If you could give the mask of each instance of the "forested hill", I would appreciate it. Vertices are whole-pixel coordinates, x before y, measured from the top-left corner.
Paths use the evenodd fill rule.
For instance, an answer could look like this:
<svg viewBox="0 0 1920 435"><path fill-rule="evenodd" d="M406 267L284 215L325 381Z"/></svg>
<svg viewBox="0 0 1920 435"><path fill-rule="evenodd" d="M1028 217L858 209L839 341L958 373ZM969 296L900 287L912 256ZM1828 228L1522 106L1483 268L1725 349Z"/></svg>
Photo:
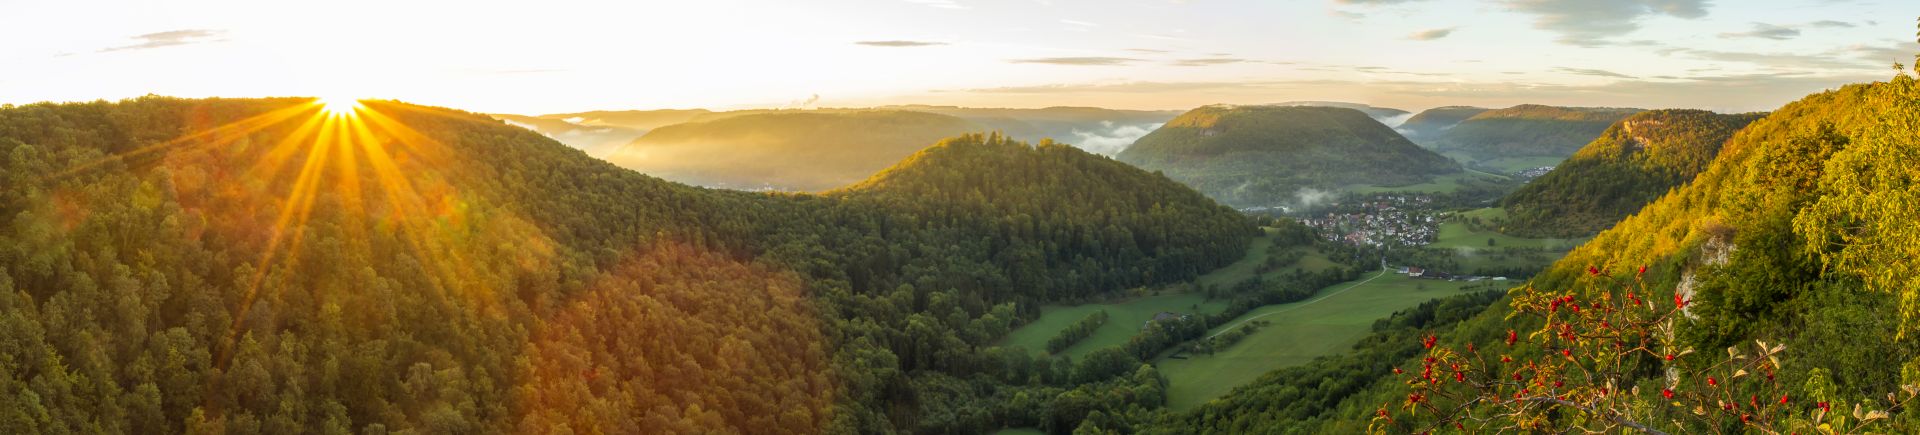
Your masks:
<svg viewBox="0 0 1920 435"><path fill-rule="evenodd" d="M1159 171L1224 203L1237 206L1268 206L1289 204L1303 187L1331 188L1351 184L1412 184L1426 181L1437 175L1459 171L1458 165L1441 156L1421 148L1365 114L1353 109L1322 107L1208 106L1189 111L1148 135L1117 156L1121 160L1146 169Z"/></svg>
<svg viewBox="0 0 1920 435"><path fill-rule="evenodd" d="M1510 217L1502 232L1532 237L1575 237L1595 234L1691 179L1708 166L1726 140L1763 114L1719 114L1698 110L1656 110L1636 114L1620 121L1552 171L1530 182L1503 200Z"/></svg>
<svg viewBox="0 0 1920 435"><path fill-rule="evenodd" d="M667 126L655 129L606 156L614 164L670 180L699 185L740 189L765 189L808 192L826 190L855 183L940 139L987 129L981 125L951 116L907 111L770 111Z"/></svg>
<svg viewBox="0 0 1920 435"><path fill-rule="evenodd" d="M1492 109L1463 106L1446 106L1428 109L1414 115L1395 128L1411 140L1424 145L1429 145L1449 129L1468 119Z"/></svg>
<svg viewBox="0 0 1920 435"><path fill-rule="evenodd" d="M1611 108L1560 107L1537 105L1521 105L1512 107L1482 112L1456 124L1433 139L1433 145L1439 151L1452 153L1457 152L1476 160L1521 157L1567 157L1596 138L1615 122L1642 110L1638 109Z"/></svg>
<svg viewBox="0 0 1920 435"><path fill-rule="evenodd" d="M968 234L1056 235L1044 245L1022 246L1001 254L1013 264L1046 265L1047 269L1025 270L1034 275L1014 279L1023 282L1059 281L1044 287L1068 290L1111 287L1125 283L1086 282L1088 278L1103 276L1192 276L1209 271L1195 267L1235 261L1246 241L1219 235L1223 228L1245 227L1245 217L1170 179L1067 145L1045 141L1033 146L997 135L969 135L940 142L863 182L832 194L892 211L910 213L929 225L947 222L946 226ZM1108 271L1088 269L1101 265L1119 268ZM1128 229L1154 229L1145 233Z"/></svg>
<svg viewBox="0 0 1920 435"><path fill-rule="evenodd" d="M348 115L300 99L196 100L149 97L114 103L38 104L0 108L0 290L0 394L0 432L457 433L544 432L647 433L877 433L1036 424L1034 413L1070 389L1132 389L1145 382L1120 372L1009 358L990 344L1056 298L1185 279L1243 253L1252 227L1145 173L1051 145L1027 150L1026 182L928 187L979 194L1009 205L1021 200L1005 190L1059 194L1038 203L1064 203L1114 192L1162 192L1030 219L993 213L937 216L927 198L858 192L837 196L744 193L683 186L621 169L528 131L476 114L373 100ZM950 378L1028 398L1024 404L932 401ZM1032 187L1046 174L1079 171L1108 175L1100 191ZM1147 201L1169 205L1154 219L1128 217ZM1117 410L1147 402L1128 399L1099 404ZM1104 222L1099 232L1062 221Z"/></svg>
<svg viewBox="0 0 1920 435"><path fill-rule="evenodd" d="M1892 412L1878 429L1920 427L1920 410L1887 404L1889 393L1904 399L1920 368L1919 318L1920 242L1910 223L1920 218L1920 193L1913 189L1920 171L1920 91L1912 77L1901 75L1889 82L1850 85L1793 102L1740 129L1693 181L1668 193L1579 248L1489 310L1458 324L1377 337L1363 348L1398 354L1371 362L1346 359L1322 361L1314 365L1365 382L1313 395L1316 418L1289 418L1288 409L1272 405L1303 391L1335 382L1315 377L1271 377L1219 401L1168 420L1158 433L1232 433L1256 428L1339 434L1365 431L1385 409L1400 428L1434 426L1432 412L1405 413L1410 381L1393 373L1395 367L1420 369L1424 352L1409 335L1437 334L1432 340L1452 350L1474 342L1484 353L1496 349L1518 361L1559 357L1561 350L1539 345L1508 346L1509 330L1529 339L1552 332L1537 317L1513 315L1521 307L1544 311L1544 305L1528 305L1517 298L1567 290L1575 300L1607 302L1602 292L1635 294L1660 311L1683 309L1656 352L1673 354L1673 360L1648 356L1623 359L1615 385L1630 412L1613 416L1646 424L1670 434L1749 430L1736 403L1734 414L1666 404L1722 393L1734 398L1781 397L1784 413L1751 416L1775 428L1811 426L1803 418L1818 404L1829 404L1840 419L1855 406ZM1737 350L1750 348L1757 341L1784 346L1776 371L1739 378L1755 372L1726 374L1713 384L1717 370L1686 371L1683 378L1670 381L1662 375L1667 364L1711 365ZM1545 422L1538 430L1560 432L1582 422L1579 418ZM1552 408L1525 415L1582 415L1566 408ZM1498 412L1496 404L1478 403L1474 415ZM1505 419L1485 423L1489 427L1514 423ZM1495 374L1520 373L1518 366ZM1853 428L1859 419L1841 421Z"/></svg>

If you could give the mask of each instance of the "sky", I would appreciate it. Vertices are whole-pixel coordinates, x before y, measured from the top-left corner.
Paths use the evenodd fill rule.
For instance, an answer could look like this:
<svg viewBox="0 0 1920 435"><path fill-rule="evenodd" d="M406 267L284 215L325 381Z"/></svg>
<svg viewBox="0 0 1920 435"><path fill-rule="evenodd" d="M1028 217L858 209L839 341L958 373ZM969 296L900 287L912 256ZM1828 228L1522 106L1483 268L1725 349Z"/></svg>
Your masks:
<svg viewBox="0 0 1920 435"><path fill-rule="evenodd" d="M1180 110L1208 104L1256 104L1300 100L1350 101L1411 110L1447 105L1502 107L1523 103L1761 111L1841 84L1888 79L1894 62L1913 63L1919 2L1904 0L1043 0L323 1L0 0L0 103L117 99L152 94L188 97L337 96L390 99L492 113L551 113L604 109L838 107L915 104L1009 107L1083 106Z"/></svg>

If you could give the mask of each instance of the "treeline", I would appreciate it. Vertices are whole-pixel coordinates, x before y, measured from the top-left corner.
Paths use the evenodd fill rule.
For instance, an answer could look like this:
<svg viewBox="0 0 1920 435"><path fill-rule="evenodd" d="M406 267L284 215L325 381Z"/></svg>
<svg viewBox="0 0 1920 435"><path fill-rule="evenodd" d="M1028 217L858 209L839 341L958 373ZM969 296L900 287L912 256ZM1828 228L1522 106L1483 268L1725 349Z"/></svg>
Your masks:
<svg viewBox="0 0 1920 435"><path fill-rule="evenodd" d="M1099 310L1077 321L1061 331L1055 336L1049 339L1045 346L1048 353L1058 353L1090 336L1107 322L1108 316L1106 310Z"/></svg>

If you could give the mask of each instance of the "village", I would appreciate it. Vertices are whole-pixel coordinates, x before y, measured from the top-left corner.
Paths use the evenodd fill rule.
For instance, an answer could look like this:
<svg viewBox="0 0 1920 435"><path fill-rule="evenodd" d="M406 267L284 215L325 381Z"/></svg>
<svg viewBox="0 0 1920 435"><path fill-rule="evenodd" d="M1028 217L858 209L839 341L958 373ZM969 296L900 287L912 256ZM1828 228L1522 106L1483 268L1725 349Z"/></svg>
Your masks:
<svg viewBox="0 0 1920 435"><path fill-rule="evenodd" d="M1433 202L1427 195L1376 195L1348 204L1335 203L1329 206L1330 210L1318 216L1302 218L1301 222L1318 230L1330 240L1360 246L1418 246L1434 241L1438 233L1439 219L1426 207Z"/></svg>

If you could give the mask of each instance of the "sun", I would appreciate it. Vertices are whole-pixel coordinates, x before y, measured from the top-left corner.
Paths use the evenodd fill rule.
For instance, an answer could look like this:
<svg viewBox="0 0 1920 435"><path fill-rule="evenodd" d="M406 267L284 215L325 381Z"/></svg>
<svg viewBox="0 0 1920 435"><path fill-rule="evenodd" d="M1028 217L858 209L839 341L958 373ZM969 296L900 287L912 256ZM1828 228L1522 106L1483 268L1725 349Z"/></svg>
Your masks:
<svg viewBox="0 0 1920 435"><path fill-rule="evenodd" d="M315 103L319 105L324 113L330 116L352 116L361 106L359 99L347 96L332 95L330 96L323 96L316 98Z"/></svg>

